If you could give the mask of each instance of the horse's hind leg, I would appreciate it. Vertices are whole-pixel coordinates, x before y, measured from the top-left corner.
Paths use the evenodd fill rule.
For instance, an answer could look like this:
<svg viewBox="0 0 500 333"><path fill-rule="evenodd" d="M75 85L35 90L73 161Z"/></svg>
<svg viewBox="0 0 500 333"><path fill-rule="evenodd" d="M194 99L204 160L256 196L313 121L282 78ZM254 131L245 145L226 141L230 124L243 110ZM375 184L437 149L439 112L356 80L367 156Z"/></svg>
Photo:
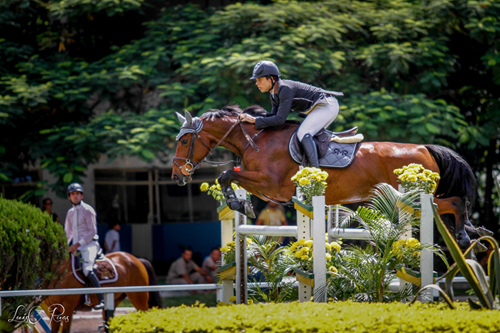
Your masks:
<svg viewBox="0 0 500 333"><path fill-rule="evenodd" d="M225 198L226 202L230 209L235 210L251 218L255 218L256 216L252 206L251 202L244 199L238 199L231 185L233 177L234 171L230 170L226 170L218 177L218 181L221 186L222 191Z"/></svg>
<svg viewBox="0 0 500 333"><path fill-rule="evenodd" d="M466 249L470 244L471 241L470 236L477 238L490 231L484 228L476 229L468 219L467 213L464 200L458 197L452 197L450 198L436 198L434 199L438 206L438 211L439 215L448 214L453 214L455 223L454 234L456 241L462 249ZM486 249L482 244L478 243L476 247L476 251L481 252Z"/></svg>
<svg viewBox="0 0 500 333"><path fill-rule="evenodd" d="M66 320L62 321L62 333L70 333L71 326L73 317L73 313L72 313L67 316L67 322ZM52 330L52 332L58 332L53 330Z"/></svg>
<svg viewBox="0 0 500 333"><path fill-rule="evenodd" d="M462 249L467 248L470 244L470 238L465 229L465 222L466 218L465 204L461 198L457 197L453 197L449 198L435 198L435 201L438 205L438 211L439 215L448 214L453 214L455 219L455 232L454 236L458 244Z"/></svg>
<svg viewBox="0 0 500 333"><path fill-rule="evenodd" d="M134 307L138 310L144 311L148 310L149 306L148 305L149 296L148 292L135 292L131 293L127 293L127 296L131 302Z"/></svg>

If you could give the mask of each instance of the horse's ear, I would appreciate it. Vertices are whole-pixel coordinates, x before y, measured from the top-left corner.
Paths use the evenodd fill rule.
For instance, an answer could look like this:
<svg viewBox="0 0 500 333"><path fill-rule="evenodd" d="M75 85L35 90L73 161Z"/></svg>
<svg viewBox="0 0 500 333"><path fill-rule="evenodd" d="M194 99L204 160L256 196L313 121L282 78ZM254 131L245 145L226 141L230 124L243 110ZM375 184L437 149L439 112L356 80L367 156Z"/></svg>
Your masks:
<svg viewBox="0 0 500 333"><path fill-rule="evenodd" d="M182 116L179 112L175 112L178 118L178 120L182 123L180 124L184 124L185 120L186 120L184 116Z"/></svg>
<svg viewBox="0 0 500 333"><path fill-rule="evenodd" d="M186 110L183 112L185 113L185 117L187 124L187 126L192 126L192 117L190 113Z"/></svg>

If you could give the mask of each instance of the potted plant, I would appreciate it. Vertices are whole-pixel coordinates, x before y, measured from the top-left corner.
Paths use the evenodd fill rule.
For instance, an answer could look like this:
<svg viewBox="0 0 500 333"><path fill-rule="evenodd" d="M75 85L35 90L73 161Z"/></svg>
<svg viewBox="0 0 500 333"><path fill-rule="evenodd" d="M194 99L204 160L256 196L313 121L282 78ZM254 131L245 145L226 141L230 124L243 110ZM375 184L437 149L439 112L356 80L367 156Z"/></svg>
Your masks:
<svg viewBox="0 0 500 333"><path fill-rule="evenodd" d="M235 241L231 241L221 248L222 256L221 265L218 269L218 273L220 277L220 280L234 280L236 273L235 250Z"/></svg>
<svg viewBox="0 0 500 333"><path fill-rule="evenodd" d="M298 281L314 288L313 258L313 247L314 245L313 240L300 239L300 240L291 244L287 249L287 253L291 258L294 263L293 270L295 272L297 281ZM336 272L336 269L334 265L334 258L340 251L342 243L340 239L338 242L325 243L326 251L327 278L331 277L331 274Z"/></svg>
<svg viewBox="0 0 500 333"><path fill-rule="evenodd" d="M291 179L295 183L299 193L300 193L300 198L294 197L293 201L297 203L301 203L304 208L308 211L312 211L312 196L320 196L324 194L327 185L326 180L328 176L328 173L318 168L311 167L307 167L298 171Z"/></svg>

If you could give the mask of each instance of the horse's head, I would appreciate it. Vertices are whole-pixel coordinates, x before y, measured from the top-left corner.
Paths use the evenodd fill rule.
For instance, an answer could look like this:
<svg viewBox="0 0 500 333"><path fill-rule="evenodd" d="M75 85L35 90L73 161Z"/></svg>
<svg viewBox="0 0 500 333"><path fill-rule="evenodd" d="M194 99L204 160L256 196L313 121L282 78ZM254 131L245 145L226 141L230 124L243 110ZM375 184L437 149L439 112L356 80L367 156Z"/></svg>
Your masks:
<svg viewBox="0 0 500 333"><path fill-rule="evenodd" d="M201 166L202 160L218 146L222 146L234 151L240 149L249 143L255 145L252 140L248 141L247 137L241 136L243 141L237 139L229 135L238 124L241 124L239 120L239 115L243 112L249 113L254 116L261 116L267 113L261 106L253 106L246 108L244 111L237 105L226 106L219 110L213 109L209 110L200 117L192 117L188 111L184 111L184 116L176 112L178 118L182 124L181 130L176 138L178 142L175 155L173 159L173 166L172 179L176 181L178 185L184 185L192 180L192 175L197 168Z"/></svg>
<svg viewBox="0 0 500 333"><path fill-rule="evenodd" d="M173 164L172 179L176 181L178 185L182 186L188 184L192 179L192 175L197 168L201 166L202 159L209 153L210 149L209 145L204 140L200 134L203 128L203 122L200 118L196 117L193 118L186 109L183 117L179 112L175 112L179 120L182 124L180 131L176 138L178 142L175 155L173 159Z"/></svg>

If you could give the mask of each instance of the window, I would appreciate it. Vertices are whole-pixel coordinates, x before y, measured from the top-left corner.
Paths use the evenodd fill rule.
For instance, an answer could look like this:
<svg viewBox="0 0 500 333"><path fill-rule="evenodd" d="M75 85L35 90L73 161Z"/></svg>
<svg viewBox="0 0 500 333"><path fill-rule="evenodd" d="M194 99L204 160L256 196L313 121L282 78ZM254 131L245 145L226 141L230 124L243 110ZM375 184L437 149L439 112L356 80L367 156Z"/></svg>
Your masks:
<svg viewBox="0 0 500 333"><path fill-rule="evenodd" d="M163 223L217 221L217 202L211 197L199 190L202 182L214 183L217 176L223 171L219 168L200 168L196 172L191 183L184 186L178 186L171 178L171 169L120 169L94 169L96 209L99 213L99 223L108 223L115 220L124 223Z"/></svg>

